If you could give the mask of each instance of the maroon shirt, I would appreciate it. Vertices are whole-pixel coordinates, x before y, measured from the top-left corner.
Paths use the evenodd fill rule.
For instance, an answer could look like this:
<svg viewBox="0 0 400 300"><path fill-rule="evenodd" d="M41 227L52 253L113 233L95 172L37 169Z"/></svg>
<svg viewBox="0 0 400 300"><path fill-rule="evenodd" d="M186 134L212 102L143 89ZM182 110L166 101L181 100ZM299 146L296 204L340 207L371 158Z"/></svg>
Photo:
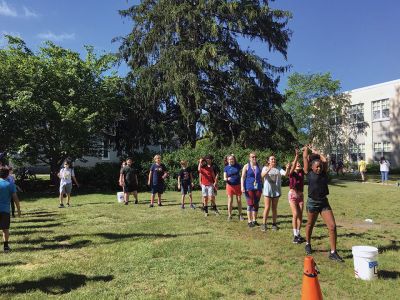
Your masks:
<svg viewBox="0 0 400 300"><path fill-rule="evenodd" d="M289 175L289 185L290 189L294 189L297 191L303 192L304 186L304 174L305 174L303 170L298 171L300 172L293 172L293 173Z"/></svg>

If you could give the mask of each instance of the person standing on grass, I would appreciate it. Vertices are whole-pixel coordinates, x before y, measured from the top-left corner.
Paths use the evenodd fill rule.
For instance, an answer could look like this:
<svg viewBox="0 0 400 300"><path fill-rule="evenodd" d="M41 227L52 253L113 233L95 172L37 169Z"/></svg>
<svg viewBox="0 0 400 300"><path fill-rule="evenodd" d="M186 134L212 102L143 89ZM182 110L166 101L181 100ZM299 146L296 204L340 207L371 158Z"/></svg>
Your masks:
<svg viewBox="0 0 400 300"><path fill-rule="evenodd" d="M59 199L60 201L59 208L64 208L63 199L64 194L65 194L67 198L67 202L66 204L68 208L70 206L70 202L72 187L72 180L74 181L78 188L79 186L75 176L74 170L71 166L71 164L69 161L65 161L63 165L63 167L58 174L58 176L60 179L60 184L59 193L60 191Z"/></svg>
<svg viewBox="0 0 400 300"><path fill-rule="evenodd" d="M312 254L311 239L312 231L319 214L320 214L328 228L329 232L330 252L329 259L340 262L344 261L339 255L336 248L337 236L336 224L332 209L328 201L327 196L329 194L327 169L328 169L326 157L310 147L306 145L303 149L303 153L304 171L307 176L308 182L308 196L306 208L307 208L306 242L305 251L307 256ZM311 149L313 154L309 157L308 153L308 149ZM309 160L311 156L313 160Z"/></svg>
<svg viewBox="0 0 400 300"><path fill-rule="evenodd" d="M257 162L257 157L255 152L251 152L249 156L250 160L242 169L241 182L241 188L243 193L245 194L247 205L248 227L252 228L258 225L257 220L257 215L259 207L259 202L261 197L262 191L261 170Z"/></svg>
<svg viewBox="0 0 400 300"><path fill-rule="evenodd" d="M232 215L233 197L235 196L237 201L239 216L240 221L244 220L242 213L242 209L241 196L242 194L240 180L240 173L242 166L238 164L235 156L232 154L227 157L227 164L224 169L224 180L226 183L226 191L228 199L228 221L232 219Z"/></svg>
<svg viewBox="0 0 400 300"><path fill-rule="evenodd" d="M389 161L386 160L384 156L382 156L379 163L380 163L380 168L382 184L387 184L389 172L390 165Z"/></svg>
<svg viewBox="0 0 400 300"><path fill-rule="evenodd" d="M218 182L220 171L220 169L217 164L214 163L214 158L212 155L208 155L209 158L211 162L211 167L213 168L214 176L215 174L214 181L214 185L213 183L214 189L214 193L211 197L212 210L214 210L216 214L219 214L219 212L216 205L216 198L218 191Z"/></svg>
<svg viewBox="0 0 400 300"><path fill-rule="evenodd" d="M305 174L299 162L299 152L297 148L295 151L295 158L290 167L289 165L289 170L288 174L289 178L289 188L288 199L292 214L293 241L293 243L298 244L305 242L305 240L300 234L300 230L302 222L303 214L304 198L303 194L304 184L304 178Z"/></svg>
<svg viewBox="0 0 400 300"><path fill-rule="evenodd" d="M13 168L10 166L8 166L9 174L6 180L12 184L15 185L17 191L18 188L16 184L15 183L15 178L13 174ZM15 217L15 204L13 199L11 196L11 213L12 217Z"/></svg>
<svg viewBox="0 0 400 300"><path fill-rule="evenodd" d="M261 231L266 231L267 227L267 218L272 205L272 216L273 220L272 225L272 230L278 230L277 221L277 209L279 198L281 195L281 176L286 174L286 172L280 168L277 168L277 162L275 156L271 155L262 170L262 174L261 175L264 180L263 192L265 205L263 215L263 223L261 226Z"/></svg>
<svg viewBox="0 0 400 300"><path fill-rule="evenodd" d="M212 197L214 194L215 189L214 183L215 185L215 176L214 171L211 165L211 160L209 156L204 157L199 159L198 170L200 178L200 182L202 191L202 196L203 208L205 216L208 216L208 201L212 202ZM218 211L214 203L213 207L217 215Z"/></svg>
<svg viewBox="0 0 400 300"><path fill-rule="evenodd" d="M133 159L129 157L126 161L126 166L121 169L120 174L119 184L123 187L124 197L124 204L128 206L129 200L129 194L133 194L135 200L134 204L138 204L138 181L137 172L135 168L133 166Z"/></svg>
<svg viewBox="0 0 400 300"><path fill-rule="evenodd" d="M0 228L3 232L4 252L10 251L9 242L10 215L10 202L12 198L17 208L18 217L21 215L19 199L16 193L16 188L14 184L6 180L9 175L9 169L1 165L0 170Z"/></svg>
<svg viewBox="0 0 400 300"><path fill-rule="evenodd" d="M190 202L190 208L195 209L195 205L193 203L192 194L192 190L194 186L193 181L193 176L191 171L188 167L188 163L185 159L180 161L181 167L181 169L178 175L178 189L181 190L181 196L182 194L181 203L181 208L184 209L185 207L185 197L188 193L189 196Z"/></svg>
<svg viewBox="0 0 400 300"><path fill-rule="evenodd" d="M161 196L164 192L165 186L164 181L168 175L168 171L166 167L161 161L161 156L157 154L157 155L154 156L154 162L151 166L148 177L148 185L150 186L151 190L151 202L149 206L150 207L154 207L155 194L157 194L158 198L158 206L162 206L161 197Z"/></svg>
<svg viewBox="0 0 400 300"><path fill-rule="evenodd" d="M361 155L359 158L360 159L358 163L358 169L360 173L361 176L362 182L365 182L365 176L367 164Z"/></svg>

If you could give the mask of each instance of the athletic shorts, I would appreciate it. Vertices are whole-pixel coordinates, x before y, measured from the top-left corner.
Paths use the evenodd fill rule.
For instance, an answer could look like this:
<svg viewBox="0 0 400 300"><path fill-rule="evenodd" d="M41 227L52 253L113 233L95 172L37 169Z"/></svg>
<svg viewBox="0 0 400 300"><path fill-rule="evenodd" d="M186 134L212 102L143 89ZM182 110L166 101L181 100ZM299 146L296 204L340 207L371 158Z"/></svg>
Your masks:
<svg viewBox="0 0 400 300"><path fill-rule="evenodd" d="M214 187L213 185L201 185L202 191L202 196L204 197L208 197L215 196Z"/></svg>
<svg viewBox="0 0 400 300"><path fill-rule="evenodd" d="M164 186L163 184L160 184L156 185L152 185L151 188L151 194L163 194L164 190Z"/></svg>
<svg viewBox="0 0 400 300"><path fill-rule="evenodd" d="M320 200L316 200L309 197L308 197L306 206L307 210L307 212L316 213L321 213L322 211L331 210L332 210L329 203L327 198L322 199Z"/></svg>
<svg viewBox="0 0 400 300"><path fill-rule="evenodd" d="M294 190L295 189L290 189L288 195L288 201L294 203L299 204L304 202L304 197L303 192Z"/></svg>
<svg viewBox="0 0 400 300"><path fill-rule="evenodd" d="M136 191L137 193L138 189L138 188L136 184L131 184L133 185L126 185L123 187L123 191L126 193L131 193Z"/></svg>
<svg viewBox="0 0 400 300"><path fill-rule="evenodd" d="M68 184L60 185L60 190L59 188L60 194L71 194L72 188L72 183L66 183Z"/></svg>
<svg viewBox="0 0 400 300"><path fill-rule="evenodd" d="M181 184L181 194L183 195L190 194L192 191L191 184Z"/></svg>
<svg viewBox="0 0 400 300"><path fill-rule="evenodd" d="M10 228L10 213L2 212L0 212L0 229L5 230Z"/></svg>
<svg viewBox="0 0 400 300"><path fill-rule="evenodd" d="M227 184L226 187L226 192L228 196L232 196L236 195L237 196L241 196L242 194L241 187L240 183L239 185L231 185Z"/></svg>

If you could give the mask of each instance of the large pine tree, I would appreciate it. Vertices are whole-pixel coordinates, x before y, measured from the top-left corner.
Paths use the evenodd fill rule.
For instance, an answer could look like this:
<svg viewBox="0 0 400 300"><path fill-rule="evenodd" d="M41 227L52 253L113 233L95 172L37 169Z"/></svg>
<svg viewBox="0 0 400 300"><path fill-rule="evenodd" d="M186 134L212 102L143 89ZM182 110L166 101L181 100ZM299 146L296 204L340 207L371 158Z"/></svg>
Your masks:
<svg viewBox="0 0 400 300"><path fill-rule="evenodd" d="M135 103L141 102L147 107L151 107L165 131L179 137L181 143L189 143L194 146L198 137L198 129L203 128L207 135L221 144L238 143L247 147L278 147L286 144L290 135L284 124L289 118L281 108L284 99L277 89L279 74L285 72L287 67L276 67L250 49L243 49L239 42L240 37L265 44L266 52L275 51L281 53L285 59L291 32L286 26L291 16L289 12L271 8L268 1L191 0L187 1L156 0L144 0L139 4L119 12L124 17L130 18L133 22L132 31L125 37L121 39L120 54L130 67L128 82L136 92Z"/></svg>

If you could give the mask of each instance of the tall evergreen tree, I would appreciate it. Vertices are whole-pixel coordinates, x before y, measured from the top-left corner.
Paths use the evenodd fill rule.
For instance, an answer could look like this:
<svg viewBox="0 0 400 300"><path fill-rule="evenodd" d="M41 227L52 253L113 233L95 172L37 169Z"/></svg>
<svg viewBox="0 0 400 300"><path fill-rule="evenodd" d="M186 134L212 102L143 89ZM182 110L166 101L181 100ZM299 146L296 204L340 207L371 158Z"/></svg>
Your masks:
<svg viewBox="0 0 400 300"><path fill-rule="evenodd" d="M280 108L284 100L277 90L278 75L287 70L286 66L276 67L250 49L242 49L238 39L243 38L264 43L268 51L277 51L286 58L291 32L286 26L291 16L289 12L271 8L268 1L194 0L190 1L152 0L144 0L139 4L119 12L124 17L130 18L133 22L132 31L125 37L121 39L120 54L130 67L128 81L134 89L140 90L141 98L136 100L146 106L156 108L155 114L178 136L181 142L195 146L199 127L203 127L210 137L221 143L237 143L250 147L276 146L273 140L268 138L273 135L283 137L279 140L287 143L291 135L283 124L291 118Z"/></svg>

